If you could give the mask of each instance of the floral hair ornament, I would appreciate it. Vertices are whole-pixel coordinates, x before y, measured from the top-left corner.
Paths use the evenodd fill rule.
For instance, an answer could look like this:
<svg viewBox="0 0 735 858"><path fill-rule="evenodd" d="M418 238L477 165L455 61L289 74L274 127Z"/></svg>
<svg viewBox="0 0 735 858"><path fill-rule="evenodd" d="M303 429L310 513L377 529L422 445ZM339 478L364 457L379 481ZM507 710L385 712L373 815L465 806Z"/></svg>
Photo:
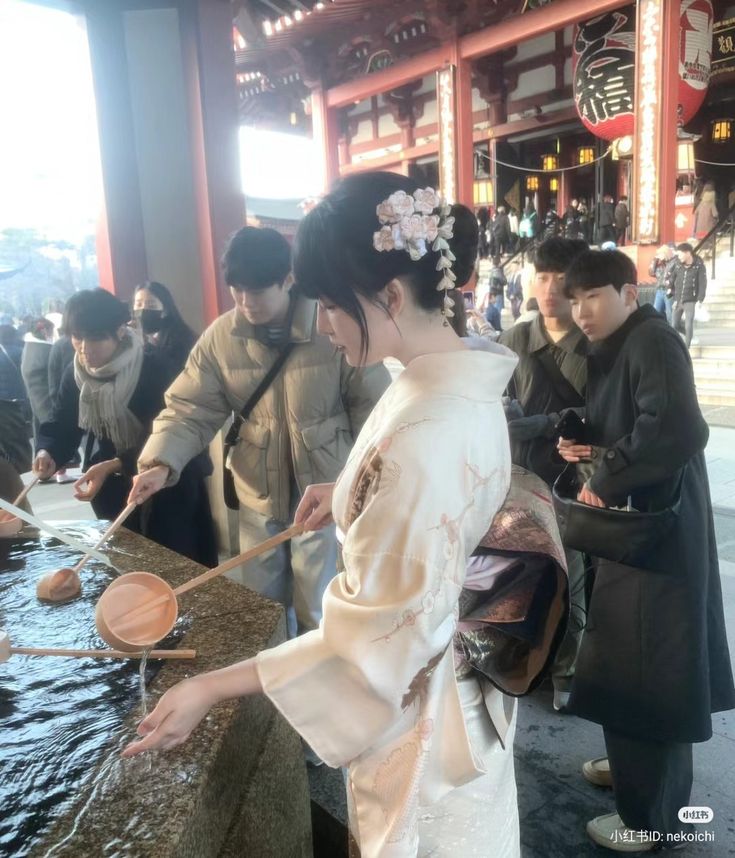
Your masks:
<svg viewBox="0 0 735 858"><path fill-rule="evenodd" d="M373 245L376 251L406 250L413 261L419 261L430 249L441 254L435 269L442 274L436 289L445 292L442 309L444 325L448 325L447 318L453 317L454 302L447 292L455 288L456 277L452 269L452 264L456 259L450 248L449 241L453 236L454 217L450 215L451 208L436 190L429 187L415 190L412 196L402 190L396 191L376 207L376 214L382 226L373 236Z"/></svg>

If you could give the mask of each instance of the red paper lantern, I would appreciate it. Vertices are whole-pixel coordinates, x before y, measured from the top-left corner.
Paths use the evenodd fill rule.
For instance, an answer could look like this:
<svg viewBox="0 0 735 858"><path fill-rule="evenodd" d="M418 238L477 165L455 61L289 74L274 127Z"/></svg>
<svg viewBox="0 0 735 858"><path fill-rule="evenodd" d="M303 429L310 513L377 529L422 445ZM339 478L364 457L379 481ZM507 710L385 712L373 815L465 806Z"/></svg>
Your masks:
<svg viewBox="0 0 735 858"><path fill-rule="evenodd" d="M576 26L573 47L573 83L575 104L582 123L596 136L606 140L634 134L635 50L635 6L628 6L614 12L599 16ZM704 100L709 82L713 23L713 9L711 0L682 0L679 63L679 95L678 120L680 125L687 123L696 113Z"/></svg>
<svg viewBox="0 0 735 858"><path fill-rule="evenodd" d="M712 40L713 36L713 6L711 0L681 0L681 19L679 65L679 95L678 120L680 124L685 124L694 117L705 99L710 77Z"/></svg>

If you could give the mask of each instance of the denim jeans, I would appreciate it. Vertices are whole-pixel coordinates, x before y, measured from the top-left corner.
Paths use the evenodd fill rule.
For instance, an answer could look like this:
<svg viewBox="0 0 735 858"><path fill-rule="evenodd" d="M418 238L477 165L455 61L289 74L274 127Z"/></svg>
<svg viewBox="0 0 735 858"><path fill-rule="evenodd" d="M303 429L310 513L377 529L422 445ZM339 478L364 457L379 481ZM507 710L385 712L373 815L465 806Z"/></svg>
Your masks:
<svg viewBox="0 0 735 858"><path fill-rule="evenodd" d="M664 289L662 288L658 288L655 295L654 304L654 309L666 317L668 323L672 325L673 315L673 298L668 297Z"/></svg>

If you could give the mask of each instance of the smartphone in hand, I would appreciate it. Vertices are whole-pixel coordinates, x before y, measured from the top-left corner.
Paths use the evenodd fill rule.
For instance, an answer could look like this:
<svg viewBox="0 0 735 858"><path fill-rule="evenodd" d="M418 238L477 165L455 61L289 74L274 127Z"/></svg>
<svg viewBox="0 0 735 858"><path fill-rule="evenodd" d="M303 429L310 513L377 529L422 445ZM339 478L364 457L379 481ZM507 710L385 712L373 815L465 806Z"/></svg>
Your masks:
<svg viewBox="0 0 735 858"><path fill-rule="evenodd" d="M579 443L584 443L586 440L586 427L583 421L574 410L569 409L563 413L555 428L555 434L560 437L566 440L573 440Z"/></svg>

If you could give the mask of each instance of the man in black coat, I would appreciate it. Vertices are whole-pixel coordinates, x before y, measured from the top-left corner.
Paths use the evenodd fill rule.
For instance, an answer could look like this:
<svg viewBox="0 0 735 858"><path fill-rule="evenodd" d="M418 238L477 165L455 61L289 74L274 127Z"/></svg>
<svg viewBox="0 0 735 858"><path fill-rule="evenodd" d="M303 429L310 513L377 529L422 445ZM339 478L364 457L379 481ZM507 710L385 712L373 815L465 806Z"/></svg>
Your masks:
<svg viewBox="0 0 735 858"><path fill-rule="evenodd" d="M617 811L588 822L587 831L596 843L617 851L631 851L631 843L640 851L677 843L686 827L678 819L678 811L689 804L692 779L692 742L706 742L712 735L711 713L735 708L735 693L726 637L712 510L704 454L709 432L698 405L691 362L681 338L651 306L637 306L636 271L631 259L619 252L587 251L577 257L566 274L565 290L571 301L575 320L592 344L588 365L585 442L559 441L559 452L570 463L587 463L578 500L595 507L628 507L648 513L673 507L679 519L672 529L650 547L650 568L635 568L598 558L587 627L579 654L569 710L603 726ZM585 763L585 777L601 784L606 760Z"/></svg>
<svg viewBox="0 0 735 858"><path fill-rule="evenodd" d="M702 303L705 299L707 283L706 267L702 259L694 254L692 245L688 243L682 243L677 246L677 260L669 276L669 283L674 296L673 317L673 325L678 330L683 314L685 321L685 341L688 348L693 340L695 306L696 302Z"/></svg>

